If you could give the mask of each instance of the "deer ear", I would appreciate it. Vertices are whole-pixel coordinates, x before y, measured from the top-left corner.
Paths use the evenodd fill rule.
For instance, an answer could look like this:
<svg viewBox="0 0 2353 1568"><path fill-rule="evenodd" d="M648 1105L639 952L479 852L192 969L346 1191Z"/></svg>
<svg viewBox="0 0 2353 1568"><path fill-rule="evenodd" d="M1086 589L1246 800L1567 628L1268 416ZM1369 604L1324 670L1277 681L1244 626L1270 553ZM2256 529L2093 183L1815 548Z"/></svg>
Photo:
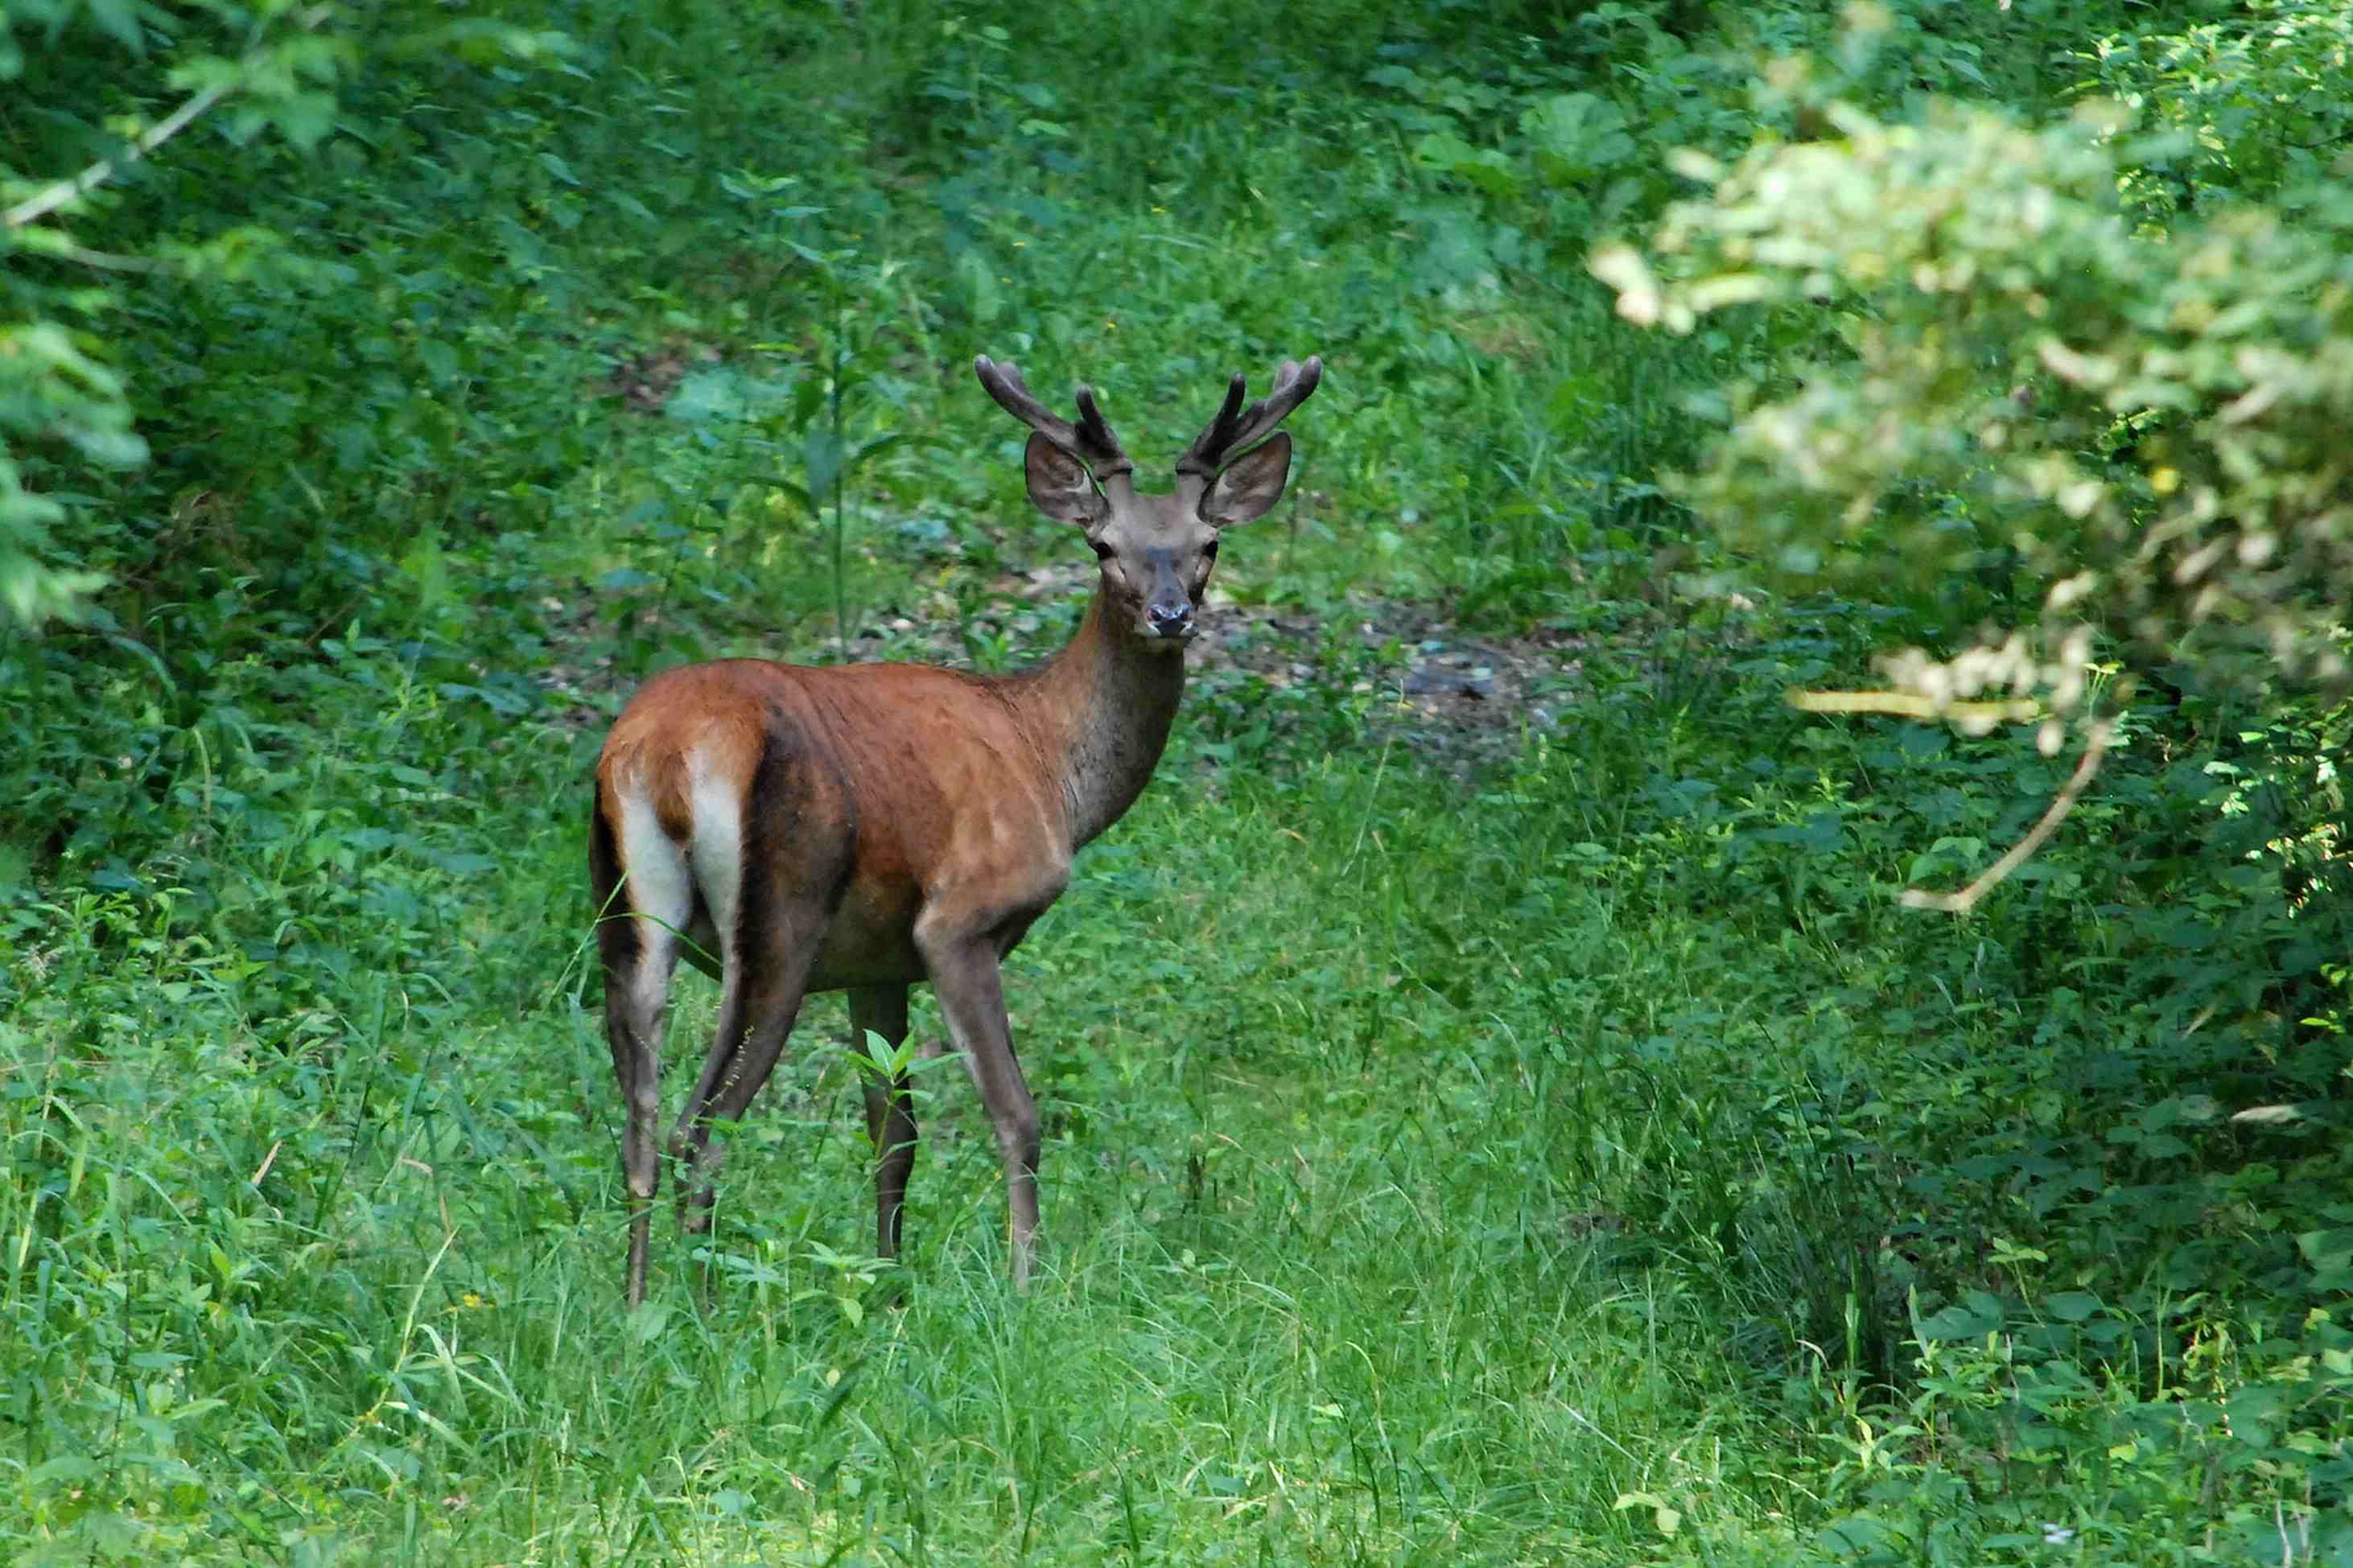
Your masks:
<svg viewBox="0 0 2353 1568"><path fill-rule="evenodd" d="M1100 521L1107 508L1082 463L1041 434L1031 434L1025 447L1025 475L1031 500L1045 515L1060 521L1087 527Z"/></svg>
<svg viewBox="0 0 2353 1568"><path fill-rule="evenodd" d="M1220 528L1251 521L1264 514L1279 500L1286 486L1293 446L1287 433L1281 432L1226 467L1204 493L1198 510L1203 520Z"/></svg>

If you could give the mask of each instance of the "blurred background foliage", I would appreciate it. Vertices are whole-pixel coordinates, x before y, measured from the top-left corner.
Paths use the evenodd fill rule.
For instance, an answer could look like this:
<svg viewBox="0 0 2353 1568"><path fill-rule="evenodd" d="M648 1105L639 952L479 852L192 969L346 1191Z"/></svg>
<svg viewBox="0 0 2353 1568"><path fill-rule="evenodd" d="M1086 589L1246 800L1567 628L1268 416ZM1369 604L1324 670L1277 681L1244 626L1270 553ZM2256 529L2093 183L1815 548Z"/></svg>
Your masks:
<svg viewBox="0 0 2353 1568"><path fill-rule="evenodd" d="M1767 77L1764 92L1810 111L1827 140L1761 138L1731 167L1692 151L1678 164L1710 194L1671 207L1653 241L1671 286L1626 247L1602 251L1597 269L1619 287L1620 314L1683 333L1721 310L1804 303L1836 313L1835 352L1733 395L1727 432L1683 493L1749 557L1807 579L1916 586L1994 563L2020 597L2040 593L2043 639L1997 634L1955 659L1905 661L1905 680L1941 702L1994 687L2074 710L2088 694L2089 635L2105 632L2136 668L2179 662L2213 682L2341 681L2353 560L2353 476L2336 437L2353 408L2353 186L2323 176L2316 151L2345 157L2346 130L2324 107L2353 46L2353 17L2271 9L2275 48L2205 29L2189 38L2098 50L2096 88L2070 118L2035 126L2007 108L1937 103L1907 123L1879 121L1791 61ZM2165 76L2234 68L2231 93L2168 90ZM1850 55L1883 47L1889 17L1868 12L1847 37ZM2144 130L2133 110L2161 102ZM2256 131L2260 105L2283 106Z"/></svg>
<svg viewBox="0 0 2353 1568"><path fill-rule="evenodd" d="M0 1542L24 1563L673 1561L2151 1563L2351 1562L2344 752L2353 13L2321 0L1741 5L1212 0L1060 9L945 3L181 5L37 0L0 20ZM998 1289L992 1163L947 1082L917 1182L907 1306L860 1247L864 1149L828 1007L740 1140L704 1303L674 1242L646 1314L619 1317L611 1092L582 953L581 784L603 721L651 668L722 652L1023 663L1067 635L1084 556L1021 501L1017 435L968 379L977 352L1018 359L1040 389L1092 381L1147 468L1179 448L1229 373L1323 353L1293 496L1220 563L1221 625L1158 783L1012 963L1027 1067L1048 1108L1051 1283L1015 1312ZM1902 890L1965 880L2027 831L2069 772L2021 731L1795 713L1784 694L1884 682L1933 706L1979 694L2104 728L2107 763L2059 835L1961 921L1905 913Z"/></svg>

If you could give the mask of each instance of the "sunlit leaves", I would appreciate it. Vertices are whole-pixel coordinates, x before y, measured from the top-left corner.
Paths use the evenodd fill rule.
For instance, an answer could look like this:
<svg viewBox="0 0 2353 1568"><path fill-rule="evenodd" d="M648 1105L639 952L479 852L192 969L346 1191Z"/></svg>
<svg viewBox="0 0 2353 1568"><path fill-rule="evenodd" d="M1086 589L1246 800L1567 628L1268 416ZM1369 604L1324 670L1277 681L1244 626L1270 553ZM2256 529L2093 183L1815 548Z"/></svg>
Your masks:
<svg viewBox="0 0 2353 1568"><path fill-rule="evenodd" d="M2225 673L2332 677L2340 672L2343 585L2353 574L2353 464L2338 434L2353 417L2353 260L2327 237L2249 205L2160 237L2137 232L2116 195L2132 150L2106 105L2037 129L1993 108L1933 104L1915 120L1886 121L1835 101L1820 110L1834 136L1806 142L1767 139L1714 180L1709 195L1670 207L1644 258L1626 246L1602 248L1591 262L1628 320L1682 332L1729 307L1828 305L1837 311L1845 355L1787 368L1779 384L1735 389L1733 423L1683 491L1738 544L1781 569L1864 584L1925 581L2005 551L2049 590L2052 630L2086 618L2131 638L2148 657L2205 656ZM1921 499L1938 492L1965 499L1967 528ZM2045 692L2072 700L2083 687L2063 679Z"/></svg>

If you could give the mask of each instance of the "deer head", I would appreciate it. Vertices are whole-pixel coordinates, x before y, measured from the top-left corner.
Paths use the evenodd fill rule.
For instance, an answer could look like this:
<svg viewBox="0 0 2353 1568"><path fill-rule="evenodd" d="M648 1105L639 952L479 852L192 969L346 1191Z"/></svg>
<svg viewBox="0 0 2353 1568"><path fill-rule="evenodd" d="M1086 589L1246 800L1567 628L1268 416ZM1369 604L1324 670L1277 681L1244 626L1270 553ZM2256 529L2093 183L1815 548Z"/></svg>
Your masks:
<svg viewBox="0 0 2353 1568"><path fill-rule="evenodd" d="M1320 358L1284 362L1268 395L1244 409L1245 378L1233 375L1222 410L1177 459L1173 493L1140 494L1133 484L1134 466L1103 416L1090 386L1077 388L1077 423L1052 415L1029 393L1016 365L980 356L975 372L994 400L1033 429L1024 452L1029 498L1046 515L1080 527L1101 563L1101 590L1111 625L1151 646L1179 650L1196 634L1199 606L1216 558L1220 530L1261 517L1278 501L1287 483L1292 442L1274 426L1313 393L1321 376Z"/></svg>

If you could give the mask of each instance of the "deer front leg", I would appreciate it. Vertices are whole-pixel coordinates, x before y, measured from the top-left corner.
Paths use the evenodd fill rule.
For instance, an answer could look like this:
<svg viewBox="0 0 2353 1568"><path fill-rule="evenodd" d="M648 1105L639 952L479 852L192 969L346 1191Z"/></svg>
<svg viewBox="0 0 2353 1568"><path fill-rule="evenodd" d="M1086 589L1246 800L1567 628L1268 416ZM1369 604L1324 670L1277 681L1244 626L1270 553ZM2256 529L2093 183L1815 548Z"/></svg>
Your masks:
<svg viewBox="0 0 2353 1568"><path fill-rule="evenodd" d="M995 1131L1007 1180L1011 1274L1017 1289L1026 1290L1031 1270L1039 1226L1037 1176L1040 1150L1039 1119L1014 1052L1003 996L997 946L988 936L976 936L943 943L926 943L920 931L917 939L954 1043L962 1048Z"/></svg>
<svg viewBox="0 0 2353 1568"><path fill-rule="evenodd" d="M900 1248L904 1196L916 1151L918 1129L908 1100L908 1076L903 1072L894 1073L886 1084L870 1068L860 1068L870 1138L875 1152L878 1256L895 1258ZM895 1053L908 1033L908 992L905 985L852 989L848 995L852 1050L862 1058L867 1056L867 1034L880 1036Z"/></svg>

